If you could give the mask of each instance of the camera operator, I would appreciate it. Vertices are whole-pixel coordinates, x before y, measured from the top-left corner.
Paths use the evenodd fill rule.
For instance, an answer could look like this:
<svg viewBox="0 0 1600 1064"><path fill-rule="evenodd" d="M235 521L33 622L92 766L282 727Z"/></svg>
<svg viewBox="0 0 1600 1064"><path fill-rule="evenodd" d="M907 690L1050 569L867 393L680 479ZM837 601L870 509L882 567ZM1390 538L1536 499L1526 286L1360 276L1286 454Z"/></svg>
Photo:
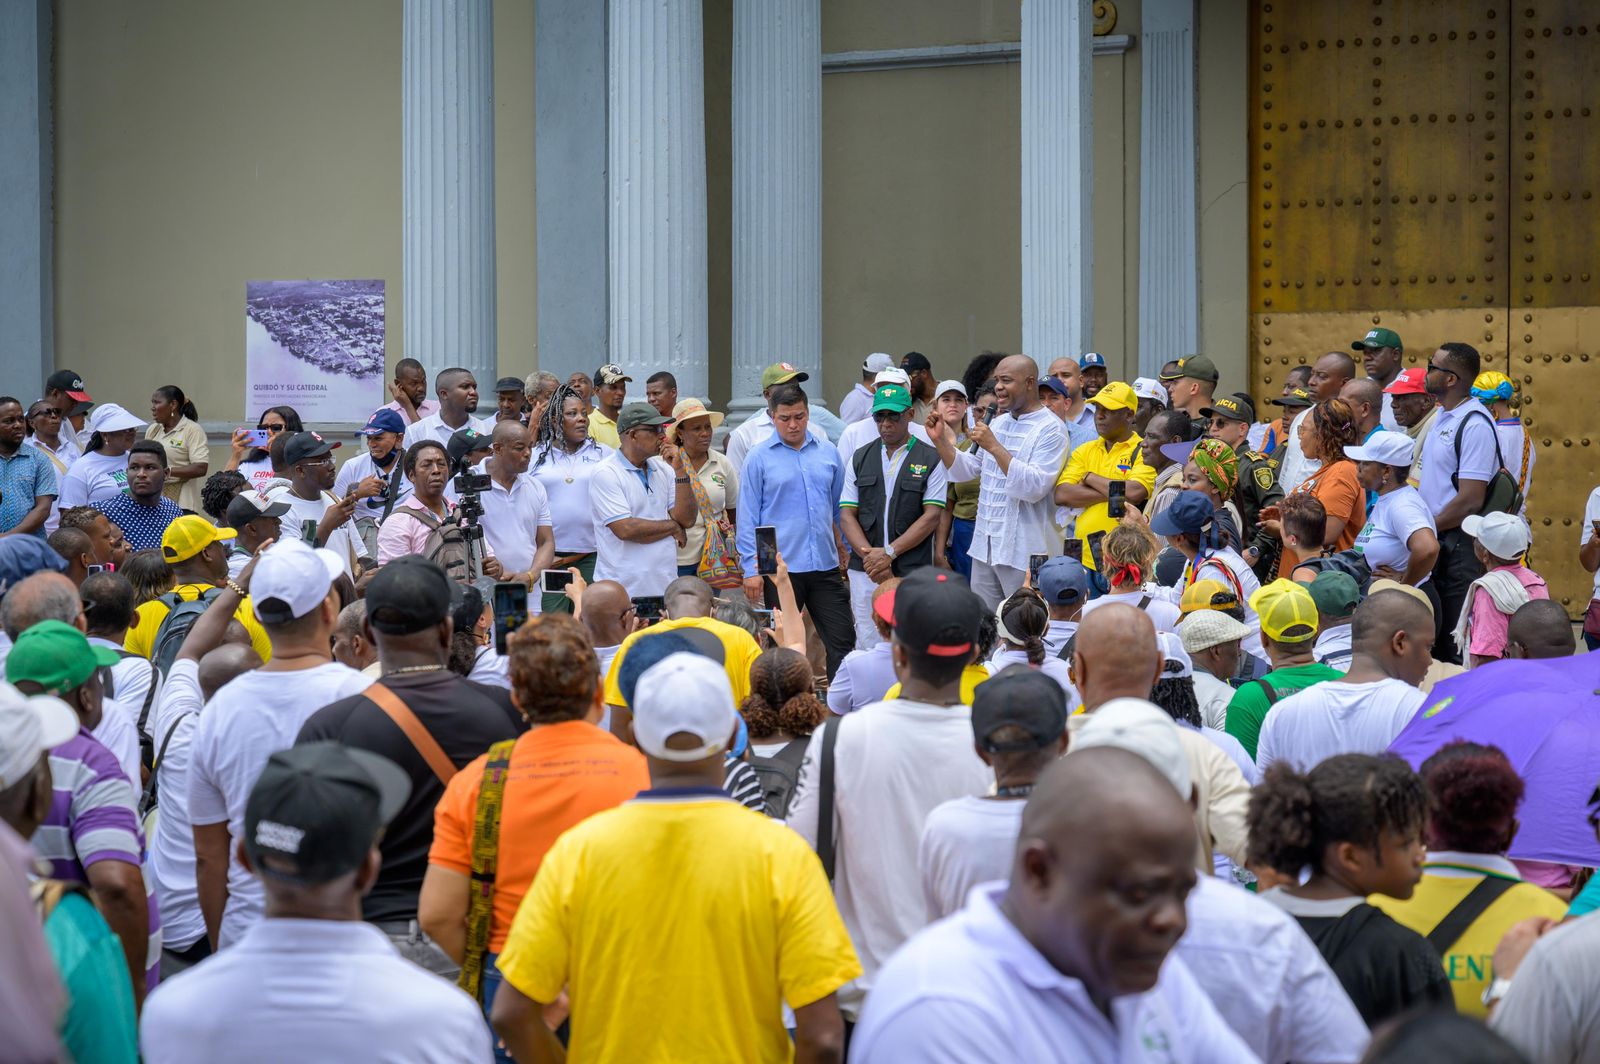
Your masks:
<svg viewBox="0 0 1600 1064"><path fill-rule="evenodd" d="M510 419L498 421L491 435L491 456L474 468L474 472L490 477L490 487L480 495L483 511L481 522L489 549L509 575L505 578L531 584L543 569L552 568L555 555L553 528L545 486L527 473L532 455L531 435L526 425Z"/></svg>
<svg viewBox="0 0 1600 1064"><path fill-rule="evenodd" d="M382 565L407 554L425 554L430 535L440 522L455 520L459 514L470 525L473 519L469 512L476 506L481 506L475 492L464 492L463 507L452 506L445 498L445 488L450 479L450 459L445 444L426 438L411 445L403 458L403 470L413 487L412 497L403 504L398 504L380 527L378 535L378 563ZM482 574L499 579L503 571L494 556L477 553L484 549L481 543L473 544L474 556L482 558Z"/></svg>

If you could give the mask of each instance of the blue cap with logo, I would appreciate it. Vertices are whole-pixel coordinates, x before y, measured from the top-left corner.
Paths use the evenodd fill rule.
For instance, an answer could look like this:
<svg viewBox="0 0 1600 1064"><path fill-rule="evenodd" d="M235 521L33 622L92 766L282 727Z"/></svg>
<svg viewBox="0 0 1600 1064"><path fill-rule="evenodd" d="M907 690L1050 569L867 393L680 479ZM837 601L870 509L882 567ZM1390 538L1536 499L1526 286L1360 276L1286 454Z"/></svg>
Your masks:
<svg viewBox="0 0 1600 1064"><path fill-rule="evenodd" d="M1084 369L1096 367L1101 368L1106 368L1106 361L1103 355L1097 352L1088 352L1081 357L1079 361L1080 369Z"/></svg>
<svg viewBox="0 0 1600 1064"><path fill-rule="evenodd" d="M406 430L406 424L399 413L391 409L385 407L377 410L370 416L366 424L356 435L373 436L385 433L394 433L403 435Z"/></svg>

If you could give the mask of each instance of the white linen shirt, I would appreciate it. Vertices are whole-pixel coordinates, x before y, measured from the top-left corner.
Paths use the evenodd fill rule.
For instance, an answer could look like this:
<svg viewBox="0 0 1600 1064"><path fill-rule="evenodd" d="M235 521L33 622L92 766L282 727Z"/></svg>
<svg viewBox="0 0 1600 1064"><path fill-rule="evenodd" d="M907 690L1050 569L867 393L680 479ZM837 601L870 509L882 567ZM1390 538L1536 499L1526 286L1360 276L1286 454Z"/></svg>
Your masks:
<svg viewBox="0 0 1600 1064"><path fill-rule="evenodd" d="M1306 771L1332 755L1352 753L1377 755L1384 753L1421 707L1425 697L1422 691L1398 679L1390 678L1368 683L1349 683L1342 680L1323 681L1285 697L1275 704L1262 725L1257 747L1256 762L1262 773L1275 761L1287 761L1298 771Z"/></svg>
<svg viewBox="0 0 1600 1064"><path fill-rule="evenodd" d="M260 921L232 948L164 982L149 996L139 1028L143 1058L168 1064L206 1063L225 1060L240 1064L275 1064L285 1061L361 1061L388 1064L443 1064L461 1061L491 1061L493 1041L479 1005L451 983L402 958L381 930L359 921L273 918Z"/></svg>
<svg viewBox="0 0 1600 1064"><path fill-rule="evenodd" d="M874 396L873 387L858 382L839 404L839 418L848 426L864 419L871 420L871 406Z"/></svg>
<svg viewBox="0 0 1600 1064"><path fill-rule="evenodd" d="M1018 419L1007 413L996 417L990 427L997 441L1011 456L1009 472L1002 472L996 459L986 451L957 452L949 471L953 483L981 477L978 507L969 555L975 561L1026 570L1030 553L1060 554L1061 541L1055 521L1053 490L1068 437L1062 422L1047 408L1043 407Z"/></svg>
<svg viewBox="0 0 1600 1064"><path fill-rule="evenodd" d="M749 453L762 443L771 438L776 432L768 409L762 408L751 415L728 435L725 453L737 473L742 473L745 460ZM808 432L822 444L832 445L825 431L813 421L808 421Z"/></svg>
<svg viewBox="0 0 1600 1064"><path fill-rule="evenodd" d="M490 490L479 494L484 513L480 522L492 553L509 574L530 571L536 552L536 537L538 526L553 526L547 493L540 481L525 472L513 479L512 487L508 490L492 479ZM474 473L487 473L487 459L474 469Z"/></svg>
<svg viewBox="0 0 1600 1064"><path fill-rule="evenodd" d="M635 468L617 449L598 465L590 480L591 509L598 555L594 570L594 580L615 580L625 587L631 597L662 595L677 573L677 544L670 535L650 543L637 543L621 540L609 527L611 522L631 518L653 521L668 520L676 489L674 468L656 456L647 460L649 486L648 490Z"/></svg>
<svg viewBox="0 0 1600 1064"><path fill-rule="evenodd" d="M1459 478L1489 482L1497 468L1498 439L1493 418L1476 398L1463 401L1453 410L1437 409L1437 416L1423 443L1419 490L1431 513L1436 517L1455 495L1458 489L1451 482L1452 473ZM1469 416L1471 423L1464 430L1459 471L1456 466L1455 438L1458 429Z"/></svg>
<svg viewBox="0 0 1600 1064"><path fill-rule="evenodd" d="M407 428L403 438L402 446L407 449L416 443L429 438L447 446L453 434L463 428L471 428L486 435L492 433L494 423L489 420L482 420L469 415L466 422L458 428L452 428L442 421L442 413L435 413L410 424Z"/></svg>
<svg viewBox="0 0 1600 1064"><path fill-rule="evenodd" d="M1169 954L1153 990L1112 999L1110 1018L1095 1005L1083 983L1058 971L998 909L1005 884L989 884L974 889L965 908L918 935L886 965L852 1037L851 1064L1015 1064L1019 1062L1068 1061L1080 1064L1175 1064L1255 1061L1259 1059L1228 1026L1180 959Z"/></svg>
<svg viewBox="0 0 1600 1064"><path fill-rule="evenodd" d="M1300 442L1299 431L1301 424L1310 414L1309 406L1294 417L1287 430L1283 456L1279 470L1279 482L1285 496L1290 494L1318 468L1318 463L1305 458Z"/></svg>

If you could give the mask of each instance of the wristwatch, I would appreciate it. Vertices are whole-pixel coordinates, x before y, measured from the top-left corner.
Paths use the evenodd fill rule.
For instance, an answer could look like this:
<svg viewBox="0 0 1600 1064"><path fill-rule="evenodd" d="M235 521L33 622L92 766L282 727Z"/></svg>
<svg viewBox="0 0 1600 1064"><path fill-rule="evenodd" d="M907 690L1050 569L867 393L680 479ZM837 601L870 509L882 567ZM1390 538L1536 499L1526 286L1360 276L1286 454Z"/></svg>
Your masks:
<svg viewBox="0 0 1600 1064"><path fill-rule="evenodd" d="M1486 1007L1491 1006L1505 997L1512 984L1512 979L1496 977L1486 987L1481 998L1482 1004Z"/></svg>
<svg viewBox="0 0 1600 1064"><path fill-rule="evenodd" d="M892 544L888 544L884 549L885 556L891 560L893 560L896 556L896 552Z"/></svg>

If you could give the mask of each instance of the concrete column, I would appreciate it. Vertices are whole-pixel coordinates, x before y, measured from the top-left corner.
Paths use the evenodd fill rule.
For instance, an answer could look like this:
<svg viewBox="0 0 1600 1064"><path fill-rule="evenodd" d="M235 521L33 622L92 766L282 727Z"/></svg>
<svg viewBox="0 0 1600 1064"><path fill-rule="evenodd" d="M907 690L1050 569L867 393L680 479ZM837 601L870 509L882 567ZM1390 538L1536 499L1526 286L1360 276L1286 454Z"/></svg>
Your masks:
<svg viewBox="0 0 1600 1064"><path fill-rule="evenodd" d="M820 0L734 0L732 113L733 123L733 232L732 415L740 420L761 406L761 369L775 361L787 361L810 373L805 387L813 401L824 402L821 368L821 71Z"/></svg>
<svg viewBox="0 0 1600 1064"><path fill-rule="evenodd" d="M1142 13L1139 287L1139 373L1154 378L1166 361L1199 351L1199 313L1198 308L1195 0L1145 0Z"/></svg>
<svg viewBox="0 0 1600 1064"><path fill-rule="evenodd" d="M0 370L5 390L25 404L42 395L44 380L54 368L53 296L53 155L51 74L52 5L49 0L6 0L0 3Z"/></svg>
<svg viewBox="0 0 1600 1064"><path fill-rule="evenodd" d="M609 342L611 359L635 376L637 396L642 397L644 375L665 367L675 374L681 395L705 395L707 387L708 288L702 8L700 0L608 0L608 155Z"/></svg>
<svg viewBox="0 0 1600 1064"><path fill-rule="evenodd" d="M491 390L497 374L497 318L495 246L492 0L405 0L403 12L403 162L404 354L421 361L431 374L452 365L473 370L481 389Z"/></svg>
<svg viewBox="0 0 1600 1064"><path fill-rule="evenodd" d="M535 5L536 223L538 366L564 380L575 371L590 373L608 360L607 179L607 84L606 5L604 0L539 0Z"/></svg>
<svg viewBox="0 0 1600 1064"><path fill-rule="evenodd" d="M1077 357L1092 347L1092 229L1091 225L1092 157L1091 5L1077 0L1023 0L1021 65L1022 237L1022 290L1023 350L1044 367L1056 357Z"/></svg>

